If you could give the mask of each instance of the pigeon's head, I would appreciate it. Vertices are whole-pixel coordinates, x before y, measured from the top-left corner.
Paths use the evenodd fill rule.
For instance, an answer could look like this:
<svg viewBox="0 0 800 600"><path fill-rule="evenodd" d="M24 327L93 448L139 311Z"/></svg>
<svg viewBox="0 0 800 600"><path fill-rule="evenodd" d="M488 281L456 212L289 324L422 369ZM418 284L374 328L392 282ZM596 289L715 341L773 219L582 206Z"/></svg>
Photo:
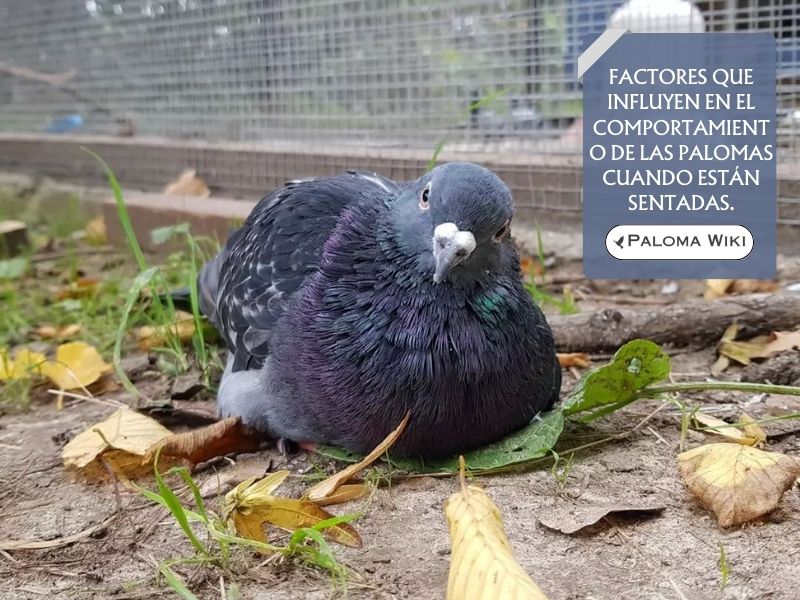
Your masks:
<svg viewBox="0 0 800 600"><path fill-rule="evenodd" d="M418 266L431 277L435 283L480 280L488 272L507 268L506 262L514 260L510 240L510 226L512 215L512 200L509 188L490 170L472 163L448 163L437 167L410 185L393 205L394 223L401 248L405 253L416 257Z"/></svg>

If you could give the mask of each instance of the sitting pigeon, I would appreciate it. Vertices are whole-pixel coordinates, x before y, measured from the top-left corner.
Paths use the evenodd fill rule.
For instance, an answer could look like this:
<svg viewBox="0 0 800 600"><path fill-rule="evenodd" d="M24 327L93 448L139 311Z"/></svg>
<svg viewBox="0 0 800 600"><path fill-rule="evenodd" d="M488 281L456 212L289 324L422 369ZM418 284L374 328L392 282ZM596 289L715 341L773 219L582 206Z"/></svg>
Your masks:
<svg viewBox="0 0 800 600"><path fill-rule="evenodd" d="M518 256L509 235L513 204L508 187L491 171L470 163L448 163L409 183L397 183L371 173L351 172L338 176L291 182L264 198L217 256L204 267L199 277L202 310L223 334L230 352L217 396L221 416L240 416L243 422L280 441L335 444L362 454L374 448L411 411L408 427L392 449L397 456L446 456L493 442L523 426L558 398L561 380L551 328L522 285Z"/></svg>

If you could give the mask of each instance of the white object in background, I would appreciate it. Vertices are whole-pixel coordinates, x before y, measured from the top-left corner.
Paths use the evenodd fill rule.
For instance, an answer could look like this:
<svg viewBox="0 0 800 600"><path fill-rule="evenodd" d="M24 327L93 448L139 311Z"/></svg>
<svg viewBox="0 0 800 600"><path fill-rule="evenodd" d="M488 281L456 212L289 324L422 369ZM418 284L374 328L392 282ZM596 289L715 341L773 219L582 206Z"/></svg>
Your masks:
<svg viewBox="0 0 800 600"><path fill-rule="evenodd" d="M706 21L701 11L691 2L687 0L629 0L610 15L608 29L628 29L634 33L702 33L706 31Z"/></svg>

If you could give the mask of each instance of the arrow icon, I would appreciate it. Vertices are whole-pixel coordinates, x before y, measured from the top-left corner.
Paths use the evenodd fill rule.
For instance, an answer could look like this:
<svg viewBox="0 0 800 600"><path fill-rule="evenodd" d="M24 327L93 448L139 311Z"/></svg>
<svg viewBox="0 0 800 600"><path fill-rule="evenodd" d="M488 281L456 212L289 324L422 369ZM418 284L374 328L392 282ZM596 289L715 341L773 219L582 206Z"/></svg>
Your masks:
<svg viewBox="0 0 800 600"><path fill-rule="evenodd" d="M620 247L618 248L623 249L623 246L624 236L622 236L618 239L613 241Z"/></svg>

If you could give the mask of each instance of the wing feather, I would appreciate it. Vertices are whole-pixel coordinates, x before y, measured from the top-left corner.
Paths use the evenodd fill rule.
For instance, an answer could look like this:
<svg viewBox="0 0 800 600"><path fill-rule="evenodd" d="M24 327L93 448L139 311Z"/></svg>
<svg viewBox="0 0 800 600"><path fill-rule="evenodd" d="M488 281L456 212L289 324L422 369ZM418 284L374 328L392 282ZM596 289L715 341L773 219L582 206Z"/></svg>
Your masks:
<svg viewBox="0 0 800 600"><path fill-rule="evenodd" d="M342 175L327 178L293 181L267 195L254 209L242 227L234 233L219 254L203 268L198 280L202 309L222 334L234 358L233 371L260 367L268 353L273 330L293 296L301 287L306 278L317 269L323 248L343 211L354 202L367 197L385 200L397 195L402 189L395 182L372 173L352 171Z"/></svg>

